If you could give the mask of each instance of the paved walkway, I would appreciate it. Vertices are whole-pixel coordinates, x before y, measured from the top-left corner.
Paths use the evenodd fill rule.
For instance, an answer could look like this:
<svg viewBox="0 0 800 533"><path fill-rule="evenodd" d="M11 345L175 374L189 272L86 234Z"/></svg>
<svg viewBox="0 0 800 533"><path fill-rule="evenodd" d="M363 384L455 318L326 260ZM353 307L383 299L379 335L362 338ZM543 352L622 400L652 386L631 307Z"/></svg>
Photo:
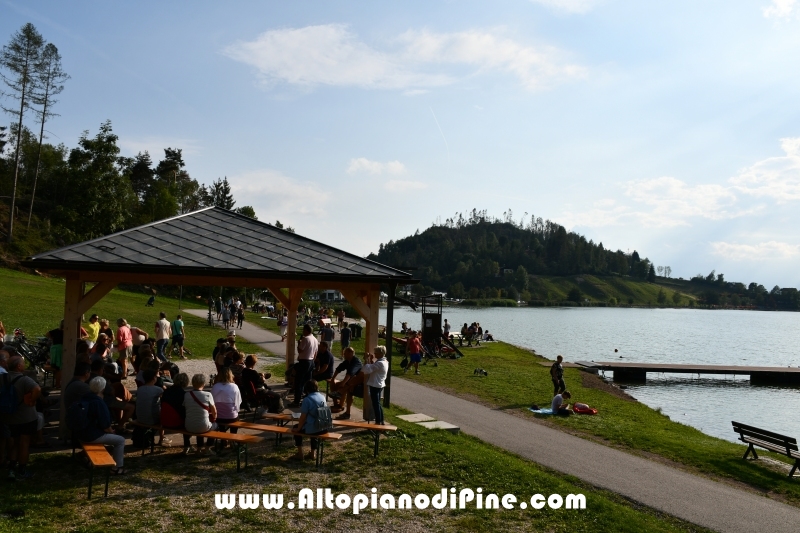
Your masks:
<svg viewBox="0 0 800 533"><path fill-rule="evenodd" d="M717 531L749 533L762 531L794 533L800 529L800 509L614 449L496 410L417 384L411 380L394 377L392 381L392 403L457 425L466 433L551 469L577 477L593 485L607 489L650 507L682 519ZM278 335L246 323L244 328L236 332L251 342L264 347L277 355L285 354ZM186 311L205 317L206 311Z"/></svg>

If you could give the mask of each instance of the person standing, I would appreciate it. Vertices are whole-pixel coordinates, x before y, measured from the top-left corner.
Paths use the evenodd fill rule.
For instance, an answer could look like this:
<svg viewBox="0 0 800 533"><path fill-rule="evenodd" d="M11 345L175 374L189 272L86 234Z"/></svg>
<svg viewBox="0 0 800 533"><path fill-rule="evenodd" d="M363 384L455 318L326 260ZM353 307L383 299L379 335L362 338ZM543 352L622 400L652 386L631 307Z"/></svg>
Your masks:
<svg viewBox="0 0 800 533"><path fill-rule="evenodd" d="M563 379L563 365L562 367L563 357L558 354L556 362L554 362L550 369L551 380L552 380L554 387L554 396L565 391L566 389L565 383Z"/></svg>
<svg viewBox="0 0 800 533"><path fill-rule="evenodd" d="M340 308L337 313L337 325L339 332L341 332L345 317L345 312L343 308Z"/></svg>
<svg viewBox="0 0 800 533"><path fill-rule="evenodd" d="M116 346L118 353L118 358L117 362L120 369L120 373L123 377L127 376L127 369L128 361L132 361L133 349L133 343L132 332L126 320L120 317L117 321L118 328L116 334Z"/></svg>
<svg viewBox="0 0 800 533"><path fill-rule="evenodd" d="M4 388L9 386L14 387L17 404L13 412L0 415L0 420L7 426L14 443L10 454L8 480L22 480L32 477L32 473L28 471L27 466L29 456L30 440L38 431L38 416L35 408L36 402L41 394L41 388L33 379L24 375L25 367L24 359L19 356L9 358L8 367L8 372L0 377L0 385Z"/></svg>
<svg viewBox="0 0 800 533"><path fill-rule="evenodd" d="M386 348L383 346L377 346L372 354L367 357L368 364L363 366L363 372L368 375L366 383L368 387L372 407L375 418L375 423L379 425L384 425L384 417L383 408L380 400L382 392L385 386L385 382L388 371L389 364L386 358Z"/></svg>
<svg viewBox="0 0 800 533"><path fill-rule="evenodd" d="M51 346L49 351L50 355L50 365L54 372L54 388L60 389L61 383L61 373L64 335L63 328L64 322L62 319L59 328L48 331L46 335L51 341Z"/></svg>
<svg viewBox="0 0 800 533"><path fill-rule="evenodd" d="M347 321L343 323L344 328L340 330L340 335L341 355L343 355L345 350L350 346L352 331L349 329Z"/></svg>
<svg viewBox="0 0 800 533"><path fill-rule="evenodd" d="M182 315L178 314L176 318L171 324L172 338L173 345L178 347L180 358L183 360L187 359L184 354L185 332L185 327L184 322L182 319Z"/></svg>
<svg viewBox="0 0 800 533"><path fill-rule="evenodd" d="M100 331L100 327L99 318L97 314L92 314L86 327L87 335L86 339L89 344L89 348L91 349L97 341Z"/></svg>
<svg viewBox="0 0 800 533"><path fill-rule="evenodd" d="M229 308L226 306L222 308L222 315L223 329L227 330L230 324L230 321L231 317Z"/></svg>
<svg viewBox="0 0 800 533"><path fill-rule="evenodd" d="M237 310L237 328L240 329L242 328L244 319L245 317L245 310L243 305L240 305Z"/></svg>
<svg viewBox="0 0 800 533"><path fill-rule="evenodd" d="M295 393L294 400L290 407L299 407L301 404L301 399L305 383L309 381L313 367L314 360L318 350L319 344L313 333L311 326L307 324L303 326L303 335L297 344L298 360L295 366L295 372L294 389Z"/></svg>
<svg viewBox="0 0 800 533"><path fill-rule="evenodd" d="M280 330L281 340L284 342L287 336L288 320L288 310L284 309L280 319L278 323Z"/></svg>
<svg viewBox="0 0 800 533"><path fill-rule="evenodd" d="M216 320L219 321L221 320L222 308L223 308L222 299L220 296L215 302Z"/></svg>
<svg viewBox="0 0 800 533"><path fill-rule="evenodd" d="M449 339L450 337L451 326L446 318L444 321L443 332L443 336L445 339Z"/></svg>
<svg viewBox="0 0 800 533"><path fill-rule="evenodd" d="M155 324L157 356L162 362L166 360L165 350L172 335L172 328L169 321L166 318L166 314L163 312L160 313L160 319Z"/></svg>
<svg viewBox="0 0 800 533"><path fill-rule="evenodd" d="M421 341L417 332L412 330L409 338L407 342L407 353L409 353L410 361L407 367L404 369L404 373L408 372L412 365L414 366L416 375L420 375L419 368L419 364L421 361Z"/></svg>

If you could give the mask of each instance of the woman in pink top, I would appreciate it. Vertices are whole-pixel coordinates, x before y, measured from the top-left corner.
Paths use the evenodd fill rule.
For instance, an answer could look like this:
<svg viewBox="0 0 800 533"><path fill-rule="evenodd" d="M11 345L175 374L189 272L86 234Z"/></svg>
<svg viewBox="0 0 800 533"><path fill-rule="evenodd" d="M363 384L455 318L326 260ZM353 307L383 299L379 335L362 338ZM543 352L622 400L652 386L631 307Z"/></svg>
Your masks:
<svg viewBox="0 0 800 533"><path fill-rule="evenodd" d="M242 397L239 388L234 382L233 374L229 368L223 368L216 377L216 381L212 388L211 392L217 411L217 418L216 420L219 425L219 431L226 431L228 428L227 423L235 422L238 418L239 412L239 408L242 402ZM231 427L231 433L237 433L239 428Z"/></svg>
<svg viewBox="0 0 800 533"><path fill-rule="evenodd" d="M116 334L116 347L119 354L117 362L119 366L121 376L126 377L128 372L128 362L131 358L133 353L133 342L131 330L126 320L120 317L117 321L118 328Z"/></svg>

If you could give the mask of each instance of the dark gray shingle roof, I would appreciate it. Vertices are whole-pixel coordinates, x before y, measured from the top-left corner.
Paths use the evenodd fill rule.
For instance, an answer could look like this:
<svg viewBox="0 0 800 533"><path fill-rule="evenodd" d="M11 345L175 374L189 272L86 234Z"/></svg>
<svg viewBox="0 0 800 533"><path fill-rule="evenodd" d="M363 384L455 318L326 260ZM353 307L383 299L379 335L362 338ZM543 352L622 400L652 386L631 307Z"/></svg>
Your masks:
<svg viewBox="0 0 800 533"><path fill-rule="evenodd" d="M200 274L271 277L276 279L327 280L376 282L389 281L412 282L410 274L349 253L221 208L212 207L36 255L24 263L28 267L43 270L86 270L195 275Z"/></svg>

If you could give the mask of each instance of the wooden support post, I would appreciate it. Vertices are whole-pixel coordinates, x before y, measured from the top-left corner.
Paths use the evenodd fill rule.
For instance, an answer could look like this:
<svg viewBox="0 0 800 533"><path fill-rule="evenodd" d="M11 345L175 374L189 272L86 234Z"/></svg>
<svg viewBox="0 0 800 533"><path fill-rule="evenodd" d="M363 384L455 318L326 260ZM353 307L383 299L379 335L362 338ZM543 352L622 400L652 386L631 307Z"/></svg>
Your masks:
<svg viewBox="0 0 800 533"><path fill-rule="evenodd" d="M62 399L67 385L72 379L76 362L76 345L79 339L79 333L81 325L81 317L94 305L116 286L115 282L107 281L99 283L92 288L88 293L84 294L85 284L75 277L75 279L66 278L64 318L64 338L62 352L61 381L61 389ZM66 426L66 410L68 406L62 403L60 411L60 436L65 439L68 433Z"/></svg>
<svg viewBox="0 0 800 533"><path fill-rule="evenodd" d="M76 347L80 325L80 303L83 296L83 285L76 275L75 279L66 279L65 297L63 339L61 374L61 397L63 398L66 387L73 375L76 361ZM60 412L60 436L65 439L68 433L66 423L66 407L62 404Z"/></svg>
<svg viewBox="0 0 800 533"><path fill-rule="evenodd" d="M290 289L288 304L288 322L286 342L286 363L287 369L295 363L296 351L296 346L297 312L301 298L303 293L303 289Z"/></svg>
<svg viewBox="0 0 800 533"><path fill-rule="evenodd" d="M385 343L387 360L389 365L386 379L386 383L384 393L384 407L389 408L390 406L391 378L392 366L393 344L393 321L394 299L396 288L396 283L390 283L387 304L386 325L386 338Z"/></svg>
<svg viewBox="0 0 800 533"><path fill-rule="evenodd" d="M360 316L366 320L369 320L369 307L364 300L364 295L359 292L352 290L342 289L340 292L354 308L358 312Z"/></svg>
<svg viewBox="0 0 800 533"><path fill-rule="evenodd" d="M378 335L379 305L380 289L371 289L368 293L368 299L367 303L368 311L366 319L365 350L366 353L372 354L378 345ZM371 400L368 387L365 382L364 388L363 409L363 416L365 420L375 420L374 411L371 404ZM364 361L366 364L366 355Z"/></svg>

